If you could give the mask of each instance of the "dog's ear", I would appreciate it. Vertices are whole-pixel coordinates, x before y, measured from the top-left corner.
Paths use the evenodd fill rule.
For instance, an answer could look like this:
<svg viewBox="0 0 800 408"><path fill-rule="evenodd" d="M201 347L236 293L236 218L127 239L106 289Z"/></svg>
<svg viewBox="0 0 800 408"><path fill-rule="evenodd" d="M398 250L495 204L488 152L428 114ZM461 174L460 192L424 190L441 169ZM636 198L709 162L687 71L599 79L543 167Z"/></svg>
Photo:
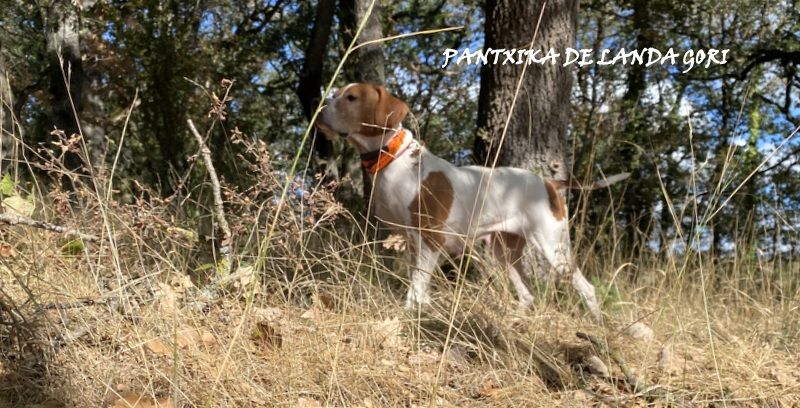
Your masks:
<svg viewBox="0 0 800 408"><path fill-rule="evenodd" d="M388 93L384 87L375 85L375 89L378 94L378 100L375 108L374 117L374 124L381 127L394 129L398 127L405 118L409 111L408 104ZM383 134L386 130L378 128L374 128L376 134Z"/></svg>

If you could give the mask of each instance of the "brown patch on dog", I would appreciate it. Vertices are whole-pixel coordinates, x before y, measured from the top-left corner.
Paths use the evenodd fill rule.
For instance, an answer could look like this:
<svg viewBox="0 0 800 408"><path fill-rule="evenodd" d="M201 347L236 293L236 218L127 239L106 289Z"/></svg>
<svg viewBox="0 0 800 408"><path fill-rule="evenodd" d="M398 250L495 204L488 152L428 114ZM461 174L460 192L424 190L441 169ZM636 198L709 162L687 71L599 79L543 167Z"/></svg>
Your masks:
<svg viewBox="0 0 800 408"><path fill-rule="evenodd" d="M408 207L411 213L413 226L419 229L423 239L430 246L443 246L446 238L443 234L436 232L443 227L448 217L454 198L453 188L449 180L442 171L431 172L422 182L419 193Z"/></svg>
<svg viewBox="0 0 800 408"><path fill-rule="evenodd" d="M566 203L563 196L558 191L558 181L548 180L543 180L547 191L550 208L551 211L556 220L561 221L566 217L567 211Z"/></svg>

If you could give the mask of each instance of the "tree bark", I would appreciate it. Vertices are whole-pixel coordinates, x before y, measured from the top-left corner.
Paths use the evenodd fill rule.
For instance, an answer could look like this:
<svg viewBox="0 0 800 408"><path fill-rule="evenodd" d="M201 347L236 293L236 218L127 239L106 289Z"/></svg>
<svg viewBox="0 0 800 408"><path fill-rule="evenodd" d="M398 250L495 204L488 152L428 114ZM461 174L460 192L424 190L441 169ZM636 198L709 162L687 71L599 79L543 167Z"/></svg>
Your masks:
<svg viewBox="0 0 800 408"><path fill-rule="evenodd" d="M8 163L5 160L13 156L14 145L13 112L13 107L12 94L5 67L5 62L2 53L2 48L0 45L0 172L6 172Z"/></svg>
<svg viewBox="0 0 800 408"><path fill-rule="evenodd" d="M373 44L359 48L355 54L355 61L351 69L346 70L345 74L350 82L364 82L382 85L385 81L385 60L382 44ZM345 42L345 46L349 45L359 26L365 17L373 0L340 0L341 15L340 19L343 25L343 38ZM376 0L367 22L358 39L357 44L379 39L383 37L383 28L381 20L381 0ZM368 201L371 194L371 175L361 168L362 192L362 197ZM348 166L342 173L352 174L353 166L348 165L356 158L350 154L343 158L343 165Z"/></svg>
<svg viewBox="0 0 800 408"><path fill-rule="evenodd" d="M78 9L68 1L54 0L44 14L46 18L47 42L49 89L52 100L51 115L54 126L64 131L68 137L79 132L79 127L76 118L75 112L81 112L83 86L85 82L84 77L83 65L80 52L80 17ZM68 170L75 171L81 170L83 162L78 155L68 153L65 157L65 165ZM65 182L65 187L70 186Z"/></svg>
<svg viewBox="0 0 800 408"><path fill-rule="evenodd" d="M378 43L365 46L357 50L357 58L356 62L357 66L358 82L365 82L377 84L385 84L385 57L383 53L383 45ZM379 0L375 0L375 4L370 15L366 16L372 0L355 0L356 24L359 25L364 18L368 18L367 22L358 40L358 44L379 39L383 37L383 28L381 20L381 9Z"/></svg>
<svg viewBox="0 0 800 408"><path fill-rule="evenodd" d="M642 97L646 88L646 74L644 65L634 64L628 69L626 82L627 88L621 102L621 109L620 116L622 124L622 135L629 143L623 144L619 150L620 163L624 163L635 173L624 193L623 200L627 209L624 215L625 221L625 235L622 241L624 252L631 256L638 254L647 238L651 219L651 207L656 197L651 197L646 191L650 190L646 184L652 182L643 171L641 162L642 152L641 146L645 143L644 136L645 131L641 126L647 126L643 112ZM656 47L652 39L651 18L647 0L633 0L631 5L632 9L631 23L635 34L635 49L642 49L650 47Z"/></svg>
<svg viewBox="0 0 800 408"><path fill-rule="evenodd" d="M335 0L318 0L314 24L305 53L305 57L296 92L301 102L304 114L310 122L320 98L320 90L322 86L324 62L327 52L335 6ZM313 147L319 157L324 160L330 159L333 154L333 143L324 137L315 137Z"/></svg>
<svg viewBox="0 0 800 408"><path fill-rule="evenodd" d="M104 156L105 136L104 128L98 123L102 120L101 103L100 98L92 96L91 87L82 62L80 32L82 23L79 7L69 0L54 0L43 14L46 18L46 34L48 61L49 91L52 98L51 116L54 126L64 131L68 137L73 134L83 133L90 157L81 157L77 154L66 154L64 163L68 170L83 172L87 170L84 165L101 165ZM82 114L91 111L87 116L86 123L82 130L78 120L84 119Z"/></svg>
<svg viewBox="0 0 800 408"><path fill-rule="evenodd" d="M474 156L479 163L492 165L497 154L497 164L529 168L547 177L565 180L569 172L565 163L566 137L570 123L570 97L573 80L571 70L560 63L552 65L548 63L527 66L516 104L512 110L512 103L517 83L524 65L502 64L485 64L481 70L481 85L478 104L478 134L474 143ZM520 49L528 47L535 31L545 0L504 2L497 0L487 0L485 7L485 49L492 48ZM550 48L563 55L566 48L575 45L578 10L578 0L558 0L546 2L534 48L541 48L544 56ZM508 127L501 147L505 123L510 116Z"/></svg>

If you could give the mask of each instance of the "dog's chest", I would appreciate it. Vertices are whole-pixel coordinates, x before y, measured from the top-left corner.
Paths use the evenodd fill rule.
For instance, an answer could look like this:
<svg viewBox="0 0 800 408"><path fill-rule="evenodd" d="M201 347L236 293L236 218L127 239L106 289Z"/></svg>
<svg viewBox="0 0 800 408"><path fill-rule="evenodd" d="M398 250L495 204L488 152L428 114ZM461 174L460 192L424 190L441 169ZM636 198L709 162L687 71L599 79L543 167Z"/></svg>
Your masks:
<svg viewBox="0 0 800 408"><path fill-rule="evenodd" d="M390 223L408 226L411 222L411 217L409 206L418 194L422 173L418 161L404 156L387 167L374 179L373 192L373 203L375 214L381 219Z"/></svg>
<svg viewBox="0 0 800 408"><path fill-rule="evenodd" d="M403 226L414 226L415 214L419 212L418 208L420 204L430 204L430 197L451 194L450 201L453 194L451 181L455 167L451 164L434 155L421 146L416 147L397 159L377 175L373 188L373 204L376 215L385 221ZM437 198L436 205L427 207L435 207L440 213L449 211L450 203L441 206ZM432 180L438 181L435 186L431 184Z"/></svg>

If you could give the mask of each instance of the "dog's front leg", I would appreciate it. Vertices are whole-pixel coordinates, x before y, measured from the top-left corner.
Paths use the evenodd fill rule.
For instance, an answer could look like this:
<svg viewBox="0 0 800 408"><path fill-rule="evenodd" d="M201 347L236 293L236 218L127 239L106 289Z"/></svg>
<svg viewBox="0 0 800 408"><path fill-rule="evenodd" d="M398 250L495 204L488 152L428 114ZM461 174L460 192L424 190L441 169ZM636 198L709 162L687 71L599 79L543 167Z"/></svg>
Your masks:
<svg viewBox="0 0 800 408"><path fill-rule="evenodd" d="M430 303L430 297L428 293L432 272L438 263L440 251L430 248L425 242L420 242L416 247L416 258L414 266L411 271L411 281L409 290L406 297L406 301L405 305L406 309L411 309L421 305Z"/></svg>

